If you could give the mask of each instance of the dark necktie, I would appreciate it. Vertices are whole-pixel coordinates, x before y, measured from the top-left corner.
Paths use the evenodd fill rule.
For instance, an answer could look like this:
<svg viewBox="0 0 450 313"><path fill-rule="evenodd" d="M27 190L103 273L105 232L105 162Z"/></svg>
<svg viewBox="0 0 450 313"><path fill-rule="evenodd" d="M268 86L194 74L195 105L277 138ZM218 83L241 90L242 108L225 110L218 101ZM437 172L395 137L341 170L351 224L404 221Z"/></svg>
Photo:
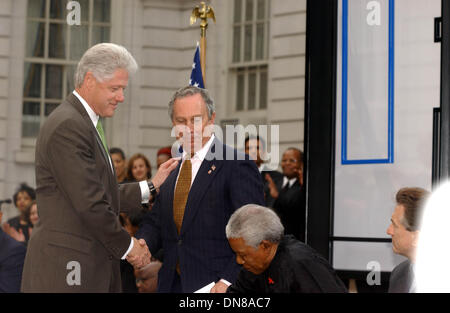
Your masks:
<svg viewBox="0 0 450 313"><path fill-rule="evenodd" d="M282 188L281 192L283 192L283 193L289 190L290 188L289 180L283 188Z"/></svg>

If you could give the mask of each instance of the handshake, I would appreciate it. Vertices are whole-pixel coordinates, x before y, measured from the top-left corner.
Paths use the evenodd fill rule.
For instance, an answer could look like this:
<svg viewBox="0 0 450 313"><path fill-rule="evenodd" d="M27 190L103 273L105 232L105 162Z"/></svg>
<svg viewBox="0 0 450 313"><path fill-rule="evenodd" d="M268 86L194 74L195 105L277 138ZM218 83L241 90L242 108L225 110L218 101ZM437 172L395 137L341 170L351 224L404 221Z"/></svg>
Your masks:
<svg viewBox="0 0 450 313"><path fill-rule="evenodd" d="M140 239L138 240L134 237L132 238L133 242L133 247L126 257L127 261L136 269L139 269L149 264L151 259L151 254L148 248L144 239Z"/></svg>

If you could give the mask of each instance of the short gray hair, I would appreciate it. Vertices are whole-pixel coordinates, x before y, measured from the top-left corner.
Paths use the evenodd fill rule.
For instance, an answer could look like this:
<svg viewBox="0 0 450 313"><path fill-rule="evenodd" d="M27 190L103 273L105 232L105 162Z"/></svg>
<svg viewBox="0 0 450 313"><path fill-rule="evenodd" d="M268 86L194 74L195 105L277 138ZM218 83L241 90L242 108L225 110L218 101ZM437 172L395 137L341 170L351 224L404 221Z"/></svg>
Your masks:
<svg viewBox="0 0 450 313"><path fill-rule="evenodd" d="M180 89L175 92L170 101L168 107L169 116L173 121L173 110L174 104L177 99L183 98L187 96L191 96L196 94L200 94L205 102L208 115L208 118L211 119L212 115L215 111L214 100L211 98L207 89L205 89L193 86L188 86Z"/></svg>
<svg viewBox="0 0 450 313"><path fill-rule="evenodd" d="M89 48L84 54L78 64L75 74L75 87L77 88L81 86L88 71L91 72L98 81L103 82L103 81L111 78L116 70L121 69L126 69L130 75L137 71L138 67L137 63L132 55L128 51L127 49L119 45L111 43L100 43Z"/></svg>
<svg viewBox="0 0 450 313"><path fill-rule="evenodd" d="M247 245L257 248L260 243L265 240L275 243L280 243L284 233L284 228L278 216L272 209L254 204L247 204L235 211L230 218L226 227L226 236L228 239L235 238L233 239L242 238Z"/></svg>

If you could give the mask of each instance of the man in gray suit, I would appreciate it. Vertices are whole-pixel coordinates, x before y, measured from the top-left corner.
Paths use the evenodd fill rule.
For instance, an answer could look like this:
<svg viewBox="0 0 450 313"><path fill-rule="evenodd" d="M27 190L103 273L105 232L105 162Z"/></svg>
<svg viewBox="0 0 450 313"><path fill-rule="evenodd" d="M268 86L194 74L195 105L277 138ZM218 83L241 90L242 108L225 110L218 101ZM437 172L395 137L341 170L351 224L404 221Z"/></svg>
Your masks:
<svg viewBox="0 0 450 313"><path fill-rule="evenodd" d="M421 188L401 188L396 195L396 206L391 218L391 222L386 233L392 237L392 246L395 253L405 256L408 259L395 267L391 273L388 293L410 293L415 292L414 266L419 232L419 225L423 209L423 204L429 192Z"/></svg>
<svg viewBox="0 0 450 313"><path fill-rule="evenodd" d="M177 161L172 159L163 164L158 172L152 180L118 186L114 169L108 150L100 117L112 117L119 103L124 102L124 90L128 83L129 75L137 70L136 61L124 47L108 43L93 46L85 52L78 65L75 75L75 90L50 115L40 131L36 145L36 163L37 203L39 208L40 224L34 231L29 244L23 272L22 292L121 292L120 268L120 260L125 258L138 269L150 262L150 254L144 241L133 238L121 227L118 216L121 208L129 210L141 208L141 203L147 202L156 195L160 186L168 175L177 165Z"/></svg>

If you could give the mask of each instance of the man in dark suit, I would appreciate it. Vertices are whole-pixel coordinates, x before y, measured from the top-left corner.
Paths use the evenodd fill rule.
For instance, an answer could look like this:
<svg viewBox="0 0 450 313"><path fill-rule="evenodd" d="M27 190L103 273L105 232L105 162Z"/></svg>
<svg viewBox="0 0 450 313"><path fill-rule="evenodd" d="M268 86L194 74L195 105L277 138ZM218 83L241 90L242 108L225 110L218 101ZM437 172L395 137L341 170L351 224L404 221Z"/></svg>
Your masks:
<svg viewBox="0 0 450 313"><path fill-rule="evenodd" d="M121 286L119 264L121 259L126 259L137 267L141 267L150 262L150 255L144 242L131 237L120 225L118 216L120 208L133 209L141 209L141 202L148 202L152 191L160 186L172 169L176 167L177 161L171 160L154 178L151 182L144 181L137 183L118 186L114 169L108 150L100 117L112 117L118 104L124 101L124 90L128 83L129 75L137 70L137 64L129 52L122 46L106 43L92 46L82 57L78 65L75 76L75 91L68 96L66 100L53 111L41 129L36 144L36 161L37 203L39 208L40 224L33 232L28 247L23 274L22 291L27 292L121 292Z"/></svg>
<svg viewBox="0 0 450 313"><path fill-rule="evenodd" d="M24 244L17 241L4 233L0 226L0 293L16 293L20 292L20 285L21 283L23 266L26 253L26 248ZM1 226L3 213L0 210L0 224Z"/></svg>
<svg viewBox="0 0 450 313"><path fill-rule="evenodd" d="M269 175L271 180L277 185L282 185L283 175L279 172L269 168L264 164L265 146L265 142L261 136L257 135L251 135L245 138L245 153L249 155L251 159L253 159L261 174L261 178L263 182L264 188L265 205L272 208L275 200L270 193L269 182L265 175Z"/></svg>
<svg viewBox="0 0 450 313"><path fill-rule="evenodd" d="M277 215L269 208L253 204L248 204L238 209L231 217L226 227L226 235L233 250L236 254L236 262L242 265L237 281L226 291L232 293L295 293L346 292L346 288L333 269L327 261L309 246L297 240L291 235L283 235L283 226Z"/></svg>
<svg viewBox="0 0 450 313"><path fill-rule="evenodd" d="M301 150L290 147L282 155L281 165L283 173L282 179L276 182L272 180L270 176L266 175L269 185L269 192L273 200L273 208L279 216L285 228L285 233L294 235L299 241L305 241L306 216L303 189L303 154Z"/></svg>
<svg viewBox="0 0 450 313"><path fill-rule="evenodd" d="M256 164L243 154L221 143L211 131L215 119L214 104L207 90L190 86L181 89L176 92L169 104L169 111L178 139L182 142L183 152L181 166L171 173L161 188L161 192L156 198L152 211L148 213L136 237L145 239L151 252L156 252L162 247L164 251L164 262L159 272L158 285L158 292L193 292L213 282L216 283L210 292L225 292L229 285L233 283L240 268L234 260L235 256L225 236L225 226L232 213L241 206L247 203L264 204L262 182Z"/></svg>
<svg viewBox="0 0 450 313"><path fill-rule="evenodd" d="M405 256L407 259L395 267L391 273L388 293L412 293L416 290L414 270L414 265L416 257L416 249L418 241L419 232L419 223L424 207L424 203L429 194L429 192L421 188L410 188L406 187L399 190L396 195L396 206L391 218L391 222L386 233L392 237L392 248L395 253Z"/></svg>

